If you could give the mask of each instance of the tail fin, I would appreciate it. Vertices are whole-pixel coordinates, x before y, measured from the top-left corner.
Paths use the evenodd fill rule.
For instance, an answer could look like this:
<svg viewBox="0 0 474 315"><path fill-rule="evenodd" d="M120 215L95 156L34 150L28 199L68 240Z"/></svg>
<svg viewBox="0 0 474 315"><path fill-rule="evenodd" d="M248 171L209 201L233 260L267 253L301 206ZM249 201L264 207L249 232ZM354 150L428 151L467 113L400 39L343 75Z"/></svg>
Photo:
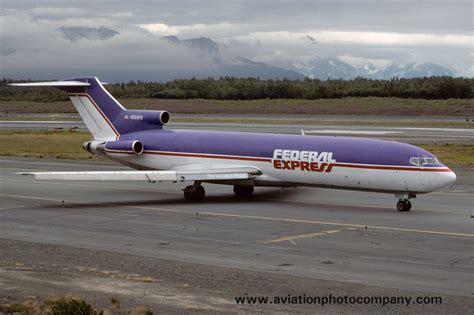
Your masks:
<svg viewBox="0 0 474 315"><path fill-rule="evenodd" d="M120 136L119 123L126 109L105 89L97 77L82 77L76 78L66 79L62 81L48 82L29 83L11 84L19 86L50 86L58 88L68 93L70 99L76 108L87 127L95 139L100 140L115 140Z"/></svg>

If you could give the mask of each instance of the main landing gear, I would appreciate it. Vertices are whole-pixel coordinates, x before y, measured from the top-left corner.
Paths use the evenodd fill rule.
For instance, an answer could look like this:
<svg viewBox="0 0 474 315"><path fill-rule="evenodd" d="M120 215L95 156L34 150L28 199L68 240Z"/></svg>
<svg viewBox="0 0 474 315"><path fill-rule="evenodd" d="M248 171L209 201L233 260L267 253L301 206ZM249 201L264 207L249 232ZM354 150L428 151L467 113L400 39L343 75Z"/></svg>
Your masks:
<svg viewBox="0 0 474 315"><path fill-rule="evenodd" d="M205 190L203 186L202 186L200 182L196 182L192 185L185 187L183 191L185 199L189 201L198 201L202 200L205 196Z"/></svg>
<svg viewBox="0 0 474 315"><path fill-rule="evenodd" d="M397 203L397 210L401 212L405 212L410 210L411 208L411 202L407 199L402 199L404 200L399 200Z"/></svg>
<svg viewBox="0 0 474 315"><path fill-rule="evenodd" d="M397 210L401 212L405 212L410 211L412 205L409 199L416 198L416 195L414 194L408 194L408 196L406 199L404 195L396 196L399 197L399 201L397 203Z"/></svg>
<svg viewBox="0 0 474 315"><path fill-rule="evenodd" d="M202 200L205 196L205 190L203 186L202 186L200 182L195 182L193 185L187 186L183 189L184 196L186 200L191 201L198 201ZM239 198L244 198L249 197L253 194L254 190L254 186L244 186L234 185L234 191L235 195Z"/></svg>
<svg viewBox="0 0 474 315"><path fill-rule="evenodd" d="M236 196L242 198L249 197L253 194L254 190L254 186L241 186L235 185L233 189Z"/></svg>

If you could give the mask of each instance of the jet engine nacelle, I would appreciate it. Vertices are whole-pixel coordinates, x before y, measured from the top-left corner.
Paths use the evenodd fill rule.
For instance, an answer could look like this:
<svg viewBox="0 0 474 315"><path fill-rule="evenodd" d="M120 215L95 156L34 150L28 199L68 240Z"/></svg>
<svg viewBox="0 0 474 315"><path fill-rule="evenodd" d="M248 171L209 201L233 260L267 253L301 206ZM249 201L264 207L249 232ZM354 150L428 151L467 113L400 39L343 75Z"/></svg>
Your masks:
<svg viewBox="0 0 474 315"><path fill-rule="evenodd" d="M98 154L102 153L105 149L105 146L106 142L102 141L87 141L82 144L82 148L86 151L87 151L93 154Z"/></svg>
<svg viewBox="0 0 474 315"><path fill-rule="evenodd" d="M103 154L107 152L114 153L134 154L138 155L143 153L144 147L141 141L135 140L128 140L122 141L110 141L106 142L102 141L89 141L82 144L83 149L93 154Z"/></svg>
<svg viewBox="0 0 474 315"><path fill-rule="evenodd" d="M126 140L122 141L118 140L120 141L110 141L105 143L105 152L107 153L111 153L134 154L139 155L143 153L144 149L144 145L140 141L136 140Z"/></svg>
<svg viewBox="0 0 474 315"><path fill-rule="evenodd" d="M170 116L169 112L165 111L153 110L126 110L124 113L123 119L129 123L133 123L134 122L139 123L145 125L164 125L170 122Z"/></svg>

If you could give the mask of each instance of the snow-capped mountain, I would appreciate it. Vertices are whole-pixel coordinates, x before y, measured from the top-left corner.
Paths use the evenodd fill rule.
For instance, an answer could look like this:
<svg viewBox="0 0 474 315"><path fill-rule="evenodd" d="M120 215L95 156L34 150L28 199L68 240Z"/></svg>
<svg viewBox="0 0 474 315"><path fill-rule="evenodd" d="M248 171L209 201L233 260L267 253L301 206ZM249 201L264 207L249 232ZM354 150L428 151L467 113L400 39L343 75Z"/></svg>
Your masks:
<svg viewBox="0 0 474 315"><path fill-rule="evenodd" d="M233 58L229 58L220 54L220 48L224 46L206 37L186 39L180 39L175 36L166 36L162 38L173 44L184 46L194 51L198 56L205 57L210 57L213 62L208 69L192 75L192 76L200 78L214 77L215 78L229 76L240 78L252 77L264 79L282 79L301 80L305 78L303 74L272 65L262 62L256 62L246 58L241 57Z"/></svg>
<svg viewBox="0 0 474 315"><path fill-rule="evenodd" d="M425 77L438 76L455 76L455 73L452 71L439 65L432 63L407 63L409 64L399 65L393 64L384 69L380 72L379 78L385 79L389 79L394 77L403 78Z"/></svg>
<svg viewBox="0 0 474 315"><path fill-rule="evenodd" d="M454 72L437 64L431 63L416 63L398 64L394 63L386 67L377 67L370 63L366 63L362 65L352 65L336 58L325 58L323 59L316 59L309 63L306 69L301 69L304 74L311 78L325 80L329 78L334 79L353 79L357 77L361 77L373 79L409 78L420 77L443 76L455 76Z"/></svg>
<svg viewBox="0 0 474 315"><path fill-rule="evenodd" d="M174 72L172 70L163 77L156 78L162 80L178 77L196 77L200 78L228 76L241 77L258 77L262 79L302 79L306 77L324 80L329 79L353 79L357 77L362 77L372 79L390 79L395 77L404 78L439 76L456 76L453 71L433 63L416 63L398 64L394 63L384 67L378 67L369 62L365 63L351 64L338 58L316 58L308 62L301 62L296 55L294 60L288 60L283 64L277 65L261 62L238 56L230 57L228 53L233 49L206 37L183 39L173 36L165 36L161 38L174 45L178 45L193 52L197 57L202 58L204 63L209 65L202 70L188 73L182 70ZM62 32L64 38L74 42L84 39L105 41L119 34L117 31L104 27L95 28L85 27L62 27L58 29ZM15 52L5 48L0 48L0 55L7 56Z"/></svg>
<svg viewBox="0 0 474 315"><path fill-rule="evenodd" d="M306 75L311 78L320 79L324 80L328 78L339 79L350 79L358 76L359 73L357 69L349 64L335 58L329 58L325 59L317 59L309 64L310 67Z"/></svg>

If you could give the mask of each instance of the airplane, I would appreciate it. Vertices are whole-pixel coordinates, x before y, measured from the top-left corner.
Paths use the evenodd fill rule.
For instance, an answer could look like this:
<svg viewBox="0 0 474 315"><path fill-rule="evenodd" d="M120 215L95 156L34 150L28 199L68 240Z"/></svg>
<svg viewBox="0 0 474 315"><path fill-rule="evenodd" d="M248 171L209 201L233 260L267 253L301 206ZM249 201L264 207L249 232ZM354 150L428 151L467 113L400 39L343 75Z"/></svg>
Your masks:
<svg viewBox="0 0 474 315"><path fill-rule="evenodd" d="M415 146L400 142L353 137L296 135L236 132L184 130L171 130L163 128L171 119L169 112L160 110L127 110L107 91L97 77L76 77L52 82L18 83L11 85L24 86L54 87L66 92L94 138L84 143L83 148L91 153L104 156L134 169L130 171L44 172L24 172L23 175L33 175L36 180L93 180L167 182L193 182L183 189L185 200L198 201L205 197L204 183L232 185L236 197L251 197L256 186L287 188L305 186L396 194L398 200L396 207L398 211L405 212L411 209L411 199L417 195L431 192L455 183L456 174L429 152Z"/></svg>

